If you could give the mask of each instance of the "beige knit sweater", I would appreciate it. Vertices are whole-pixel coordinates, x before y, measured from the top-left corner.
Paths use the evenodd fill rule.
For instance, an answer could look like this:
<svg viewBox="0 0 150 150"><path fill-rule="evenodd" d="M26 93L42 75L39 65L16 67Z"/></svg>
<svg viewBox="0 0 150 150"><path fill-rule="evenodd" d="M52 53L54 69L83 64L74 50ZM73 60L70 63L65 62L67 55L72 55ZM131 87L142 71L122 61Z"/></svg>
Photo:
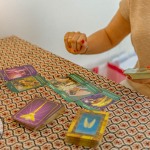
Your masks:
<svg viewBox="0 0 150 150"><path fill-rule="evenodd" d="M121 0L119 9L123 17L130 23L131 29L131 40L136 53L138 58L138 61L136 67L145 67L150 66L150 0ZM150 84L141 84L133 82L129 80L126 80L125 86L129 84L130 85L134 88L133 89L137 91L142 94L146 95L150 97Z"/></svg>

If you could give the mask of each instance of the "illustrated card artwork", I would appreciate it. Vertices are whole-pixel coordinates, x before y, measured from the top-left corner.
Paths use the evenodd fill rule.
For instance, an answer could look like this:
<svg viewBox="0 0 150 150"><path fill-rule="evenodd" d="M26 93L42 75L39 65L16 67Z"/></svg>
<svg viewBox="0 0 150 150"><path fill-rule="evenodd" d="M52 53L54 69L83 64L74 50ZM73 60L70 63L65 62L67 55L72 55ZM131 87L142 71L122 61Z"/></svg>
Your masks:
<svg viewBox="0 0 150 150"><path fill-rule="evenodd" d="M7 69L3 70L0 70L1 77L5 80L8 81L8 80L12 80L20 78L28 77L29 76L36 75L37 73L37 72L34 68L33 66L29 65L23 65L25 66L21 66Z"/></svg>
<svg viewBox="0 0 150 150"><path fill-rule="evenodd" d="M88 106L86 107L90 107L92 110L92 108L96 110L101 110L108 106L109 105L119 100L120 99L114 99L111 97L109 97L101 93L97 93L99 94L94 94L81 99L80 101L82 101L79 103L83 103L83 104Z"/></svg>
<svg viewBox="0 0 150 150"><path fill-rule="evenodd" d="M96 135L98 128L99 130L99 125L103 119L102 117L104 116L93 114L87 113L83 113L80 119L77 124L76 128L75 128L74 132L84 134L92 135Z"/></svg>
<svg viewBox="0 0 150 150"><path fill-rule="evenodd" d="M73 88L79 86L79 83L75 81L68 77L64 77L60 78L57 78L53 80L51 80L51 84L55 85L54 86L60 90L64 91L68 91L68 90Z"/></svg>
<svg viewBox="0 0 150 150"><path fill-rule="evenodd" d="M95 147L99 144L103 137L104 132L108 122L109 117L109 113L108 112L100 111L93 111L82 109L78 111L77 114L71 123L70 127L69 128L67 133L66 134L65 141L68 143L90 147Z"/></svg>
<svg viewBox="0 0 150 150"><path fill-rule="evenodd" d="M77 74L70 74L64 77L54 79L47 82L47 85L51 88L57 93L61 95L66 101L70 102L74 102L83 107L90 110L99 110L115 101L120 99L120 96L117 95L105 89L97 87L97 86L91 83L87 80L81 76Z"/></svg>
<svg viewBox="0 0 150 150"><path fill-rule="evenodd" d="M48 119L54 115L56 115L63 107L63 105L59 103L51 101L49 101L44 98L37 98L39 99L35 99L32 101L26 106L17 113L15 114L13 118L19 122L23 124L32 129L33 127L33 129L37 128L46 122L47 120Z"/></svg>
<svg viewBox="0 0 150 150"><path fill-rule="evenodd" d="M68 77L63 77L65 78L58 78L54 80L51 81L51 85L52 84L61 91L62 91L66 92L68 96L72 97L81 98L88 95L92 94L92 93L86 86L82 85L76 81Z"/></svg>
<svg viewBox="0 0 150 150"><path fill-rule="evenodd" d="M29 89L36 88L42 86L46 84L46 80L42 77L38 75L34 76L31 76L24 78L14 80L10 81L9 80L6 84L8 88L12 91L17 92L24 91Z"/></svg>

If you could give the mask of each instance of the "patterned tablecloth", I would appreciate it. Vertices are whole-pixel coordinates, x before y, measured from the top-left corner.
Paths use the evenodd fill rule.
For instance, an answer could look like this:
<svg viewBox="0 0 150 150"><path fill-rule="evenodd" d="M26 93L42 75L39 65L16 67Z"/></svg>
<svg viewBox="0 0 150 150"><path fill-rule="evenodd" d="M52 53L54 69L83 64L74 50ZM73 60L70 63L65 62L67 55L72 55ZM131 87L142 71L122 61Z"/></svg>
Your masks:
<svg viewBox="0 0 150 150"><path fill-rule="evenodd" d="M150 149L150 100L144 96L139 94L109 80L93 73L92 72L69 61L53 54L15 36L11 36L0 40L0 69L2 69L29 64L33 65L39 73L43 76L48 80L64 75L71 73L76 73L82 76L95 84L99 87L105 88L117 94L121 95L121 100L114 104L110 105L105 110L110 112L110 118L102 141L99 147L90 149L97 150L146 150ZM18 150L26 150L30 149L35 150L78 150L89 149L85 147L68 144L64 142L65 134L70 124L76 113L81 108L72 102L68 103L57 94L51 89L47 87L41 87L36 89L32 89L27 91L18 93L14 93L8 90L1 79L0 82L0 118L2 118L4 126L4 131L0 140L0 149L9 150L9 149ZM50 100L61 102L65 105L66 109L65 113L61 115L50 123L48 124L39 131L34 132L27 129L21 126L17 123L13 121L11 116L27 104L31 99L40 96L45 97Z"/></svg>

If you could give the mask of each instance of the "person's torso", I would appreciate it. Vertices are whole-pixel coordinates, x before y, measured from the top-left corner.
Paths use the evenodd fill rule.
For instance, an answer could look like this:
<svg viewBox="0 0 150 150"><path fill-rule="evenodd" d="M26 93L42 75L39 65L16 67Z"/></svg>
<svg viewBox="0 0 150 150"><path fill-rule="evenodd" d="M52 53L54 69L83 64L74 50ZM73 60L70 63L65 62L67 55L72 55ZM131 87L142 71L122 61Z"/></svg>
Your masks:
<svg viewBox="0 0 150 150"><path fill-rule="evenodd" d="M136 67L146 67L150 65L150 0L129 0L129 15L131 27L131 37L132 43L137 54L138 58L138 66Z"/></svg>

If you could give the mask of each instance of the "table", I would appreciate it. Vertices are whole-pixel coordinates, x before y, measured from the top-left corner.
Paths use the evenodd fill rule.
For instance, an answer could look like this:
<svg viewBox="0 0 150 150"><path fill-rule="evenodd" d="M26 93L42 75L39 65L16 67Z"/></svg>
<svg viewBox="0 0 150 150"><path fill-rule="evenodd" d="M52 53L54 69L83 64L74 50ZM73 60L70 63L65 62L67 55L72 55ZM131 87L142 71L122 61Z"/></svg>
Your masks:
<svg viewBox="0 0 150 150"><path fill-rule="evenodd" d="M136 92L122 86L108 79L94 73L88 70L54 54L15 36L10 36L0 40L0 69L11 68L9 67L20 66L26 64L30 64L34 66L38 72L48 80L64 75L71 73L77 73L98 86L99 87L105 88L117 94L121 95L121 100L114 104L110 105L105 110L110 112L110 118L102 141L99 147L95 148L91 148L91 150L146 150L150 149L150 99ZM57 94L51 89L45 86L23 92L18 93L14 93L8 90L1 79L0 82L0 117L3 118L4 124L4 132L0 141L0 150L7 150L11 149L18 150L26 149L39 150L39 149L46 150L78 150L89 149L85 147L68 144L64 142L65 134L70 124L76 113L81 108L72 102L68 103ZM60 115L57 119L48 124L40 130L35 132L29 130L23 127L17 123L13 121L11 115L15 114L19 110L27 104L31 99L40 96L45 97L50 100L58 101L64 104L66 109L64 114Z"/></svg>

